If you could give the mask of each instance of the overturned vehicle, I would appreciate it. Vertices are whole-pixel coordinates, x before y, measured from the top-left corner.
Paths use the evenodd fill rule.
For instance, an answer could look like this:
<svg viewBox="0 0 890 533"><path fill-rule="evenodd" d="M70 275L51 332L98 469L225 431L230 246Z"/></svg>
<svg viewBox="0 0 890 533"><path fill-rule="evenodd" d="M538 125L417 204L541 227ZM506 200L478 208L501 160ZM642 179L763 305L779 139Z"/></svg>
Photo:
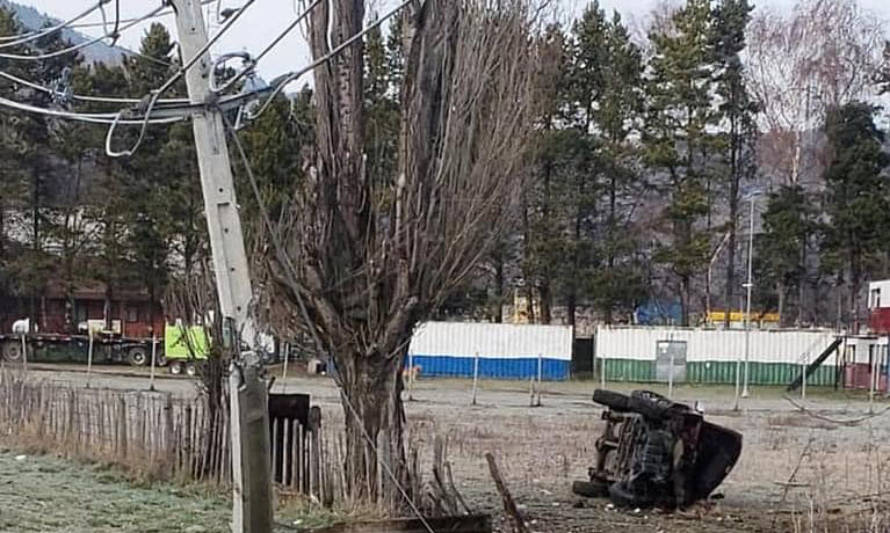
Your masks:
<svg viewBox="0 0 890 533"><path fill-rule="evenodd" d="M575 481L572 488L576 494L588 497L607 497L617 506L635 508L659 507L666 508L684 507L698 500L707 498L726 477L739 458L742 445L742 435L735 431L704 421L702 412L649 391L637 390L628 395L598 388L593 394L593 401L607 407L602 416L606 423L605 430L596 443L596 465L589 469L589 481Z"/></svg>

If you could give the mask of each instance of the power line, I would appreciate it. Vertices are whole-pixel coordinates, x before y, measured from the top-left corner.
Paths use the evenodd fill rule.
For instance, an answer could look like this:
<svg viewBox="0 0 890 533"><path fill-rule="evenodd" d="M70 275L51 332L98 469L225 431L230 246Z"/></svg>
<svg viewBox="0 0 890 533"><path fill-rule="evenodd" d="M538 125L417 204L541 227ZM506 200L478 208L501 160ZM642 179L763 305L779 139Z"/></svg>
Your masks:
<svg viewBox="0 0 890 533"><path fill-rule="evenodd" d="M70 29L72 30L107 26L105 22L85 22L83 23L75 23L60 25L56 28L59 30ZM0 42L30 37L45 31L47 29L42 29L10 36L0 36ZM174 13L172 10L167 9L156 14L151 18L158 18L173 15ZM137 21L143 21L141 16L136 18L120 19L121 24ZM202 6L216 2L218 0L202 0ZM104 0L104 4L111 0Z"/></svg>
<svg viewBox="0 0 890 533"><path fill-rule="evenodd" d="M134 98L114 97L107 97L73 94L69 96L74 100L85 102L117 104L138 104L143 100ZM13 82L35 90L55 96L60 95L60 92L51 88L26 80L3 71L0 71L0 77L7 79ZM181 99L163 99L158 101L161 103L189 104L188 99Z"/></svg>
<svg viewBox="0 0 890 533"><path fill-rule="evenodd" d="M198 52L181 66L161 87L151 92L149 102L142 127L135 143L128 149L118 152L111 149L111 144L118 121L112 123L106 136L106 154L110 157L130 156L138 149L144 139L151 115L162 94L168 90L200 59L205 55L208 51L235 23L248 8L254 4L256 0L248 0L237 11L230 16L221 30L204 44ZM124 113L120 111L119 118Z"/></svg>
<svg viewBox="0 0 890 533"><path fill-rule="evenodd" d="M47 52L36 55L10 54L0 53L0 59L21 60L32 61L49 59L75 52L101 42L105 39L113 36L106 31L106 34L82 43L51 52ZM125 31L141 22L149 19L155 16L164 9L163 5L144 15L118 29L121 31Z"/></svg>
<svg viewBox="0 0 890 533"><path fill-rule="evenodd" d="M60 24L34 32L20 36L0 37L0 41L5 41L0 44L0 49L22 45L34 41L70 26L74 23L92 13L98 9L103 10L103 4L110 2L112 0L99 0L98 2L81 13L72 18L60 23Z"/></svg>
<svg viewBox="0 0 890 533"><path fill-rule="evenodd" d="M58 118L97 124L129 124L136 125L143 124L145 120L141 117L134 119L123 119L120 113L83 113L60 110L49 109L22 103L0 97L0 105L25 112ZM168 124L184 120L186 115L152 119L148 121L153 124Z"/></svg>
<svg viewBox="0 0 890 533"><path fill-rule="evenodd" d="M211 77L211 90L218 93L226 91L241 79L254 71L258 63L288 35L294 29L299 25L302 20L323 0L315 0L302 12L268 45L254 58L250 58L248 64L235 76L226 82L223 86L218 88L214 86L213 79ZM226 59L224 56L219 59Z"/></svg>
<svg viewBox="0 0 890 533"><path fill-rule="evenodd" d="M265 112L271 105L274 100L284 89L288 85L313 69L325 63L344 49L363 37L368 33L381 25L408 5L415 0L406 0L382 17L375 21L360 32L354 35L326 54L302 69L279 77L279 81L274 84L275 88L271 94L256 113L249 113L248 118L252 120L257 118Z"/></svg>

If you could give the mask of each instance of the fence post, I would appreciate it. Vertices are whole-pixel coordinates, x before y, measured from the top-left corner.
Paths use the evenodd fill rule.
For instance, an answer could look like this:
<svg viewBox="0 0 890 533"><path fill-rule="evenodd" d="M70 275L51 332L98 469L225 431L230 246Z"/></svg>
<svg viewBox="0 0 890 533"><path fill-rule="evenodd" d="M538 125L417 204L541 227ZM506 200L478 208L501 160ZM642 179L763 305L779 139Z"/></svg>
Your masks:
<svg viewBox="0 0 890 533"><path fill-rule="evenodd" d="M806 398L807 374L807 367L808 353L810 352L805 352L801 360L802 361L801 366L801 398L804 399Z"/></svg>
<svg viewBox="0 0 890 533"><path fill-rule="evenodd" d="M539 408L542 404L541 399L542 373L543 375L543 359L542 354L539 353L538 356L537 381L536 392L536 397L535 406Z"/></svg>
<svg viewBox="0 0 890 533"><path fill-rule="evenodd" d="M151 364L150 377L150 384L149 391L155 391L154 380L155 382L156 351L157 353L157 341L156 334L153 333L152 336Z"/></svg>
<svg viewBox="0 0 890 533"><path fill-rule="evenodd" d="M282 385L286 393L286 382L288 366L289 355L290 349L290 343L285 343L282 350L284 353L284 358L282 376Z"/></svg>
<svg viewBox="0 0 890 533"><path fill-rule="evenodd" d="M474 363L473 388L472 406L477 404L477 385L478 379L479 357L479 351L475 352Z"/></svg>
<svg viewBox="0 0 890 533"><path fill-rule="evenodd" d="M672 398L673 393L674 375L674 368L675 358L674 351L672 347L672 343L669 343L669 364L668 387L668 398Z"/></svg>
<svg viewBox="0 0 890 533"><path fill-rule="evenodd" d="M600 358L601 367L600 374L600 388L605 389L606 385L606 359L604 354Z"/></svg>
<svg viewBox="0 0 890 533"><path fill-rule="evenodd" d="M90 388L91 380L91 369L93 357L94 343L94 334L92 328L88 328L89 335L88 358L86 388Z"/></svg>
<svg viewBox="0 0 890 533"><path fill-rule="evenodd" d="M26 333L23 333L21 338L22 344L23 369L26 373L28 369L27 346Z"/></svg>

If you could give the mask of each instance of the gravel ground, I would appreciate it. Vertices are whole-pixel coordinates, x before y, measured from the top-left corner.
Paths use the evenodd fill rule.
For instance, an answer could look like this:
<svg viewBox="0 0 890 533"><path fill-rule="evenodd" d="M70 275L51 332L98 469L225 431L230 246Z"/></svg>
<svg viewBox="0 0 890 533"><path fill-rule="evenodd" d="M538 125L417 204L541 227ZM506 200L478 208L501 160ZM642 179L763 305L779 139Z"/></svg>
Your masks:
<svg viewBox="0 0 890 533"><path fill-rule="evenodd" d="M535 532L596 532L620 527L629 532L756 531L888 531L888 504L883 496L890 491L888 440L890 429L880 400L872 408L862 395L811 389L803 403L809 411L803 412L784 398L781 389L755 388L751 397L742 401L740 411L734 411L734 390L729 387L679 387L673 392L676 400L703 403L708 420L738 430L745 436L742 459L718 491L723 497L681 513L623 512L612 509L606 501L582 500L570 494L571 481L584 478L594 458L594 442L602 428L601 410L589 400L595 384L583 382L544 383L541 407L529 407L529 383L493 381L480 382L476 406L471 406L472 383L464 380L419 380L406 407L411 444L420 448L422 457L430 458L435 434L448 435L448 457L453 465L457 485L475 508L492 512L502 528L500 502L488 473L483 453L493 451L507 482ZM279 377L274 391L308 392L323 410L327 426L335 426L342 418L337 390L329 378L290 377L281 381L279 369L272 369ZM147 374L142 369L96 368L90 386L135 389L147 389ZM87 379L82 367L52 367L52 371L34 371L41 378L85 386ZM195 394L194 381L165 376L156 380L156 389L183 395ZM628 386L613 385L616 390L630 390ZM869 418L869 408L879 415Z"/></svg>

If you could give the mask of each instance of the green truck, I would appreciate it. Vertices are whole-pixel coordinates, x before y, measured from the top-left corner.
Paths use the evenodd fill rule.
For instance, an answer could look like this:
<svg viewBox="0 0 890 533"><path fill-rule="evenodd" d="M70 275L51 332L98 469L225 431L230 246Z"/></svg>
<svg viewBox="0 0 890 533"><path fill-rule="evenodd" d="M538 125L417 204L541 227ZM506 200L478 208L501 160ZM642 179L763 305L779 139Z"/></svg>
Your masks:
<svg viewBox="0 0 890 533"><path fill-rule="evenodd" d="M168 324L165 328L164 349L163 359L172 374L177 375L184 373L191 376L196 375L197 365L206 360L209 352L209 341L203 326L185 326Z"/></svg>

